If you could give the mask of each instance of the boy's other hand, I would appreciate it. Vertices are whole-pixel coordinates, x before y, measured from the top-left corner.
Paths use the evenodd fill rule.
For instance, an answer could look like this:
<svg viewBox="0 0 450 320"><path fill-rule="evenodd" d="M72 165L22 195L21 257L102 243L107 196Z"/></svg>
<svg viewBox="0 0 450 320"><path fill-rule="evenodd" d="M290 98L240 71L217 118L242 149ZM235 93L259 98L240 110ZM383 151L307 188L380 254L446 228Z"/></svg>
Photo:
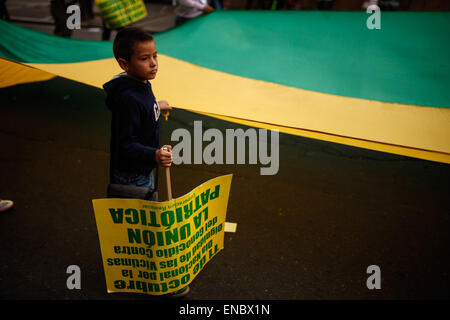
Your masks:
<svg viewBox="0 0 450 320"><path fill-rule="evenodd" d="M209 13L215 10L214 9L212 6L207 5L203 8L203 12L205 13Z"/></svg>
<svg viewBox="0 0 450 320"><path fill-rule="evenodd" d="M155 152L155 159L159 165L163 166L164 167L170 167L172 163L172 147L169 145L165 145L163 146Z"/></svg>
<svg viewBox="0 0 450 320"><path fill-rule="evenodd" d="M167 101L163 100L159 101L158 102L161 113L166 119L166 122L169 114L169 111L173 109L172 108L168 103Z"/></svg>

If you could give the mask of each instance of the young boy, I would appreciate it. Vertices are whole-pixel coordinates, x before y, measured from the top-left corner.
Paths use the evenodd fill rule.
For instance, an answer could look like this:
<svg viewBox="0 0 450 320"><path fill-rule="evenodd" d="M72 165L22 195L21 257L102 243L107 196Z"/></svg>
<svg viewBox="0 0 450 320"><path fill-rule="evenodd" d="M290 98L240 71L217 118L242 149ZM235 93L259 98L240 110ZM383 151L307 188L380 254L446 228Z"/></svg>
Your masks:
<svg viewBox="0 0 450 320"><path fill-rule="evenodd" d="M149 80L155 79L158 69L157 52L155 42L151 34L147 31L134 27L127 27L117 33L113 45L114 56L124 72L103 85L107 94L106 103L108 107L112 112L111 137L110 179L112 183L140 186L144 186L155 190L155 184L152 171L158 164L164 167L172 166L172 147L166 144L160 148L160 114L172 109L166 101L157 101L154 95ZM184 296L190 291L188 286L170 295L175 298Z"/></svg>
<svg viewBox="0 0 450 320"><path fill-rule="evenodd" d="M150 33L142 29L129 27L122 30L116 35L113 46L114 55L120 66L125 72L118 75L103 85L107 94L106 104L112 112L110 157L110 177L111 183L115 183L148 187L154 190L155 184L152 170L159 164L165 167L171 165L171 146L160 147L160 113L172 109L166 101L157 102L149 80L155 79L158 68L157 52L154 39Z"/></svg>

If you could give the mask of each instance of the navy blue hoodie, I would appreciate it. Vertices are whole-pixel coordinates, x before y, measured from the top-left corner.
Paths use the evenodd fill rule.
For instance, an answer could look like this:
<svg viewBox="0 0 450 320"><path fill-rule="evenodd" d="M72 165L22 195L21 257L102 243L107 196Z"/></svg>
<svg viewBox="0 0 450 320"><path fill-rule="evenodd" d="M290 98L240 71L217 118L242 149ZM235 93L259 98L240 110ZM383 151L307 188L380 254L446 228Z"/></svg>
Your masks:
<svg viewBox="0 0 450 320"><path fill-rule="evenodd" d="M123 73L103 85L103 87L107 93L106 102L107 107L112 111L111 132L110 153L110 177L112 182L113 174L114 170L127 174L149 174L153 168L157 166L155 159L155 151L160 148L160 109L152 90L150 82L143 83L129 77Z"/></svg>

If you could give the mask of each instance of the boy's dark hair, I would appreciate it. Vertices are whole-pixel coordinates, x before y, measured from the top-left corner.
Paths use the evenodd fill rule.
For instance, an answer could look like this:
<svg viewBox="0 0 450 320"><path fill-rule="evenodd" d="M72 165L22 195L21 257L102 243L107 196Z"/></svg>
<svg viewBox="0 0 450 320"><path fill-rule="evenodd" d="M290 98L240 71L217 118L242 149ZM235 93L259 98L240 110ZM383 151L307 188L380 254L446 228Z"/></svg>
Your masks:
<svg viewBox="0 0 450 320"><path fill-rule="evenodd" d="M155 41L151 33L141 28L135 27L128 27L119 31L116 36L113 43L113 52L116 59L122 58L128 61L130 60L133 53L133 49L136 43L140 42L151 41Z"/></svg>

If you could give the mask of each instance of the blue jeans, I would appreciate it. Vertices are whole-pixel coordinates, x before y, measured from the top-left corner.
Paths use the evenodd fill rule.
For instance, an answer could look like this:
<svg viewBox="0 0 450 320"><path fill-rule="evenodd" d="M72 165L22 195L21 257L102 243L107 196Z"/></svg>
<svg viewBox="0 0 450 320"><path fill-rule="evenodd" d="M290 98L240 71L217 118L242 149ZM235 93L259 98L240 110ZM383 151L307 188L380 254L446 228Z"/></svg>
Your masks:
<svg viewBox="0 0 450 320"><path fill-rule="evenodd" d="M115 183L126 185L132 185L140 187L146 187L152 190L156 189L155 188L155 184L153 172L152 173L151 171L149 175L137 174L129 174L120 172L116 170L115 170L113 174L114 182Z"/></svg>

